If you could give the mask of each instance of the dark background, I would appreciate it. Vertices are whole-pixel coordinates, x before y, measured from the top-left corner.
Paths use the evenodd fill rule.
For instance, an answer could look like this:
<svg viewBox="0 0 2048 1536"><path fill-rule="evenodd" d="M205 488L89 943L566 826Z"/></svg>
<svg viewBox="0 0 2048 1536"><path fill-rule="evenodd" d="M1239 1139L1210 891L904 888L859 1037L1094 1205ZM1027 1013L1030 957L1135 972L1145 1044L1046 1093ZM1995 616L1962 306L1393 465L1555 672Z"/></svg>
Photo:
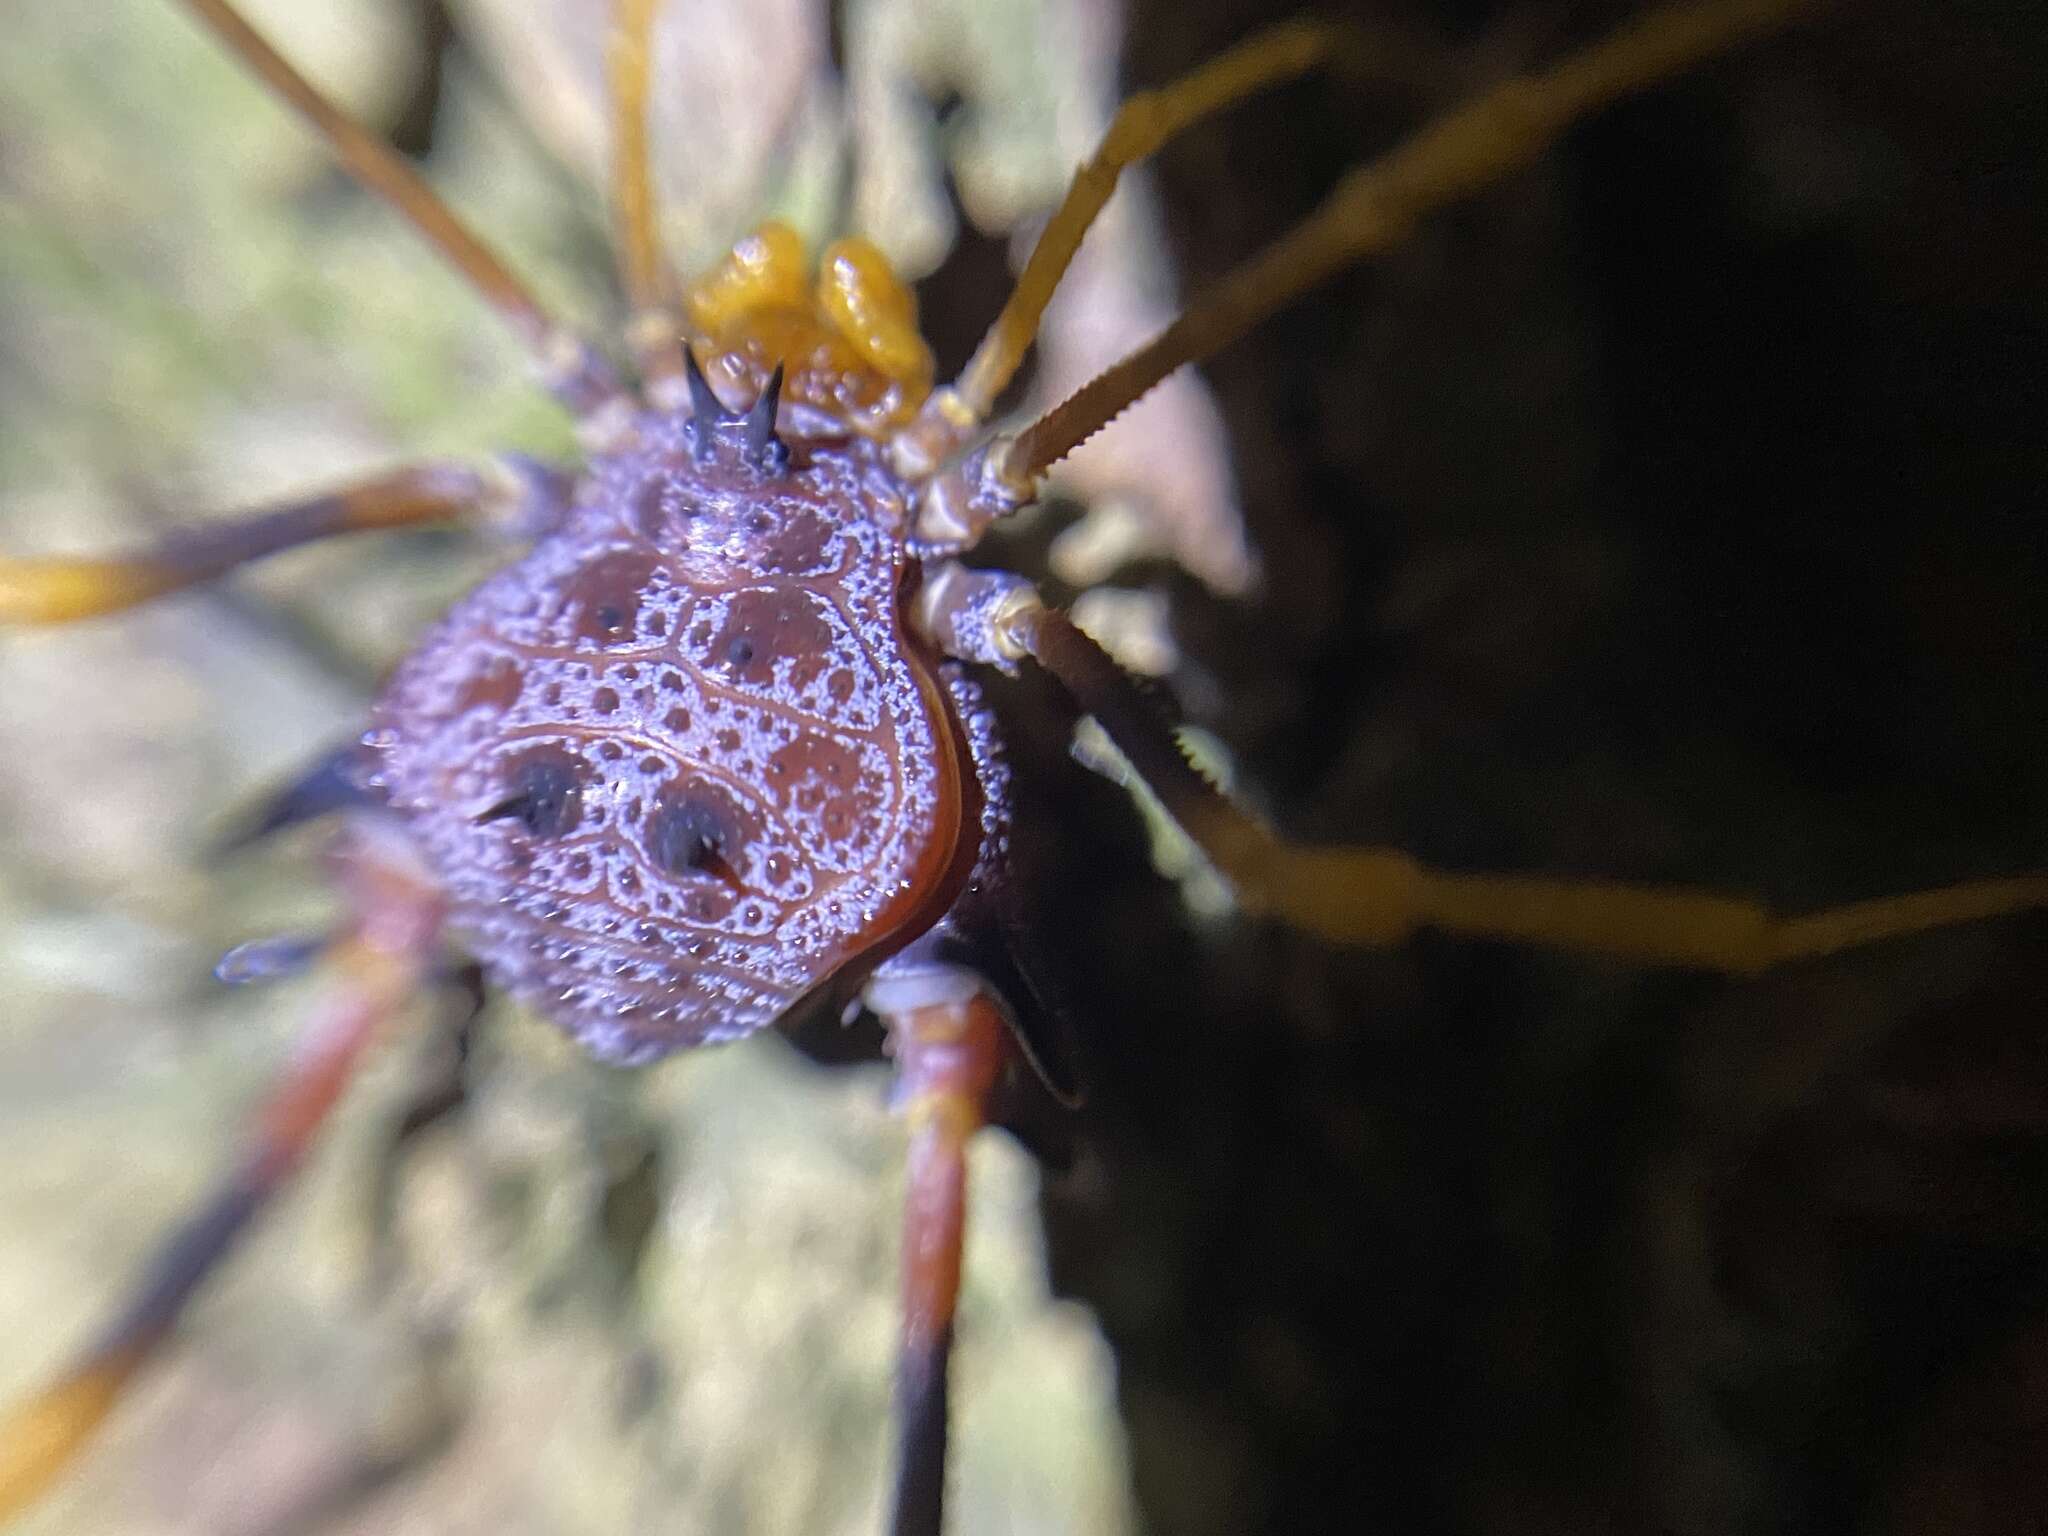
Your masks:
<svg viewBox="0 0 2048 1536"><path fill-rule="evenodd" d="M2017 7L1854 6L1587 123L1538 169L1432 224L1407 249L1296 306L1212 363L1268 581L1250 607L1177 592L1182 702L1227 741L1257 802L1299 837L1394 843L1449 867L1572 871L1723 886L1796 910L2044 863L2043 362L2042 37ZM2048 926L2035 916L1877 948L1750 982L1660 973L1429 936L1392 955L1343 953L1256 922L1195 934L1146 869L1135 824L1109 788L1069 778L1043 753L1040 822L1068 874L1052 900L1096 1075L1080 1165L1047 1199L1057 1282L1097 1306L1118 1357L1142 1509L1157 1532L1396 1530L2034 1531L2048 1502L2048 1331L2043 1322ZM1159 179L1189 292L1282 228L1411 115L1385 96L1314 82L1193 134L1161 157ZM1479 42L1477 75L1590 34L1621 7L1395 7L1423 33ZM1164 81L1263 20L1258 3L1136 4L1126 52L1131 83Z"/></svg>

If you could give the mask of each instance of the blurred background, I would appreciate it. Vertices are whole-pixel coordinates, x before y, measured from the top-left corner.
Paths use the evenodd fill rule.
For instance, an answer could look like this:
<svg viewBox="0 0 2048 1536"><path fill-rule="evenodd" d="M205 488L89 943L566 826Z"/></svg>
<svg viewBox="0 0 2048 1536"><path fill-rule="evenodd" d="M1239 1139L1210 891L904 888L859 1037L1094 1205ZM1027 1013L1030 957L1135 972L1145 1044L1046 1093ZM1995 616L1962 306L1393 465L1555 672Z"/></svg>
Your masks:
<svg viewBox="0 0 2048 1536"><path fill-rule="evenodd" d="M2048 253L2041 31L2017 5L1871 1L1602 116L1545 162L1279 318L1091 444L1046 510L992 543L1168 689L1247 800L1303 837L1397 843L1436 863L1711 883L1795 909L2048 864L2041 462ZM2031 1530L2047 1500L2048 923L2019 918L1735 983L1426 937L1391 955L1342 953L1236 914L1114 785L1077 765L1056 700L1028 682L1002 688L1045 951L1087 1060L1091 1104L1033 1138L983 1137L956 1397L955 1527L964 1532ZM535 1020L496 1006L480 1022L459 1111L394 1149L395 1122L438 1044L401 1045L361 1084L303 1181L191 1313L178 1347L31 1531L872 1531L881 1510L900 1144L877 1066L819 1065L774 1036L625 1075L591 1067ZM314 837L209 867L204 849L235 807L348 731L406 640L504 553L448 536L310 550L145 614L0 645L0 1392L23 1388L90 1328L169 1216L203 1189L312 987L217 988L212 959L240 940L319 924ZM16 7L0 59L0 536L10 550L94 550L421 453L568 452L567 434L488 315L170 4L111 0L78 13ZM959 363L1002 298L1011 257L1127 86L1168 80L1268 19L1260 0L670 0L657 63L656 139L672 250L695 265L772 211L814 236L865 229L914 277L942 367ZM1629 6L1386 1L1320 8L1369 29L1364 70L1289 88L1190 136L1115 205L1049 332L1026 398L1058 394L1313 205L1338 174L1465 90L1596 33ZM309 72L400 143L563 312L616 335L603 206L602 0L267 0L248 9Z"/></svg>

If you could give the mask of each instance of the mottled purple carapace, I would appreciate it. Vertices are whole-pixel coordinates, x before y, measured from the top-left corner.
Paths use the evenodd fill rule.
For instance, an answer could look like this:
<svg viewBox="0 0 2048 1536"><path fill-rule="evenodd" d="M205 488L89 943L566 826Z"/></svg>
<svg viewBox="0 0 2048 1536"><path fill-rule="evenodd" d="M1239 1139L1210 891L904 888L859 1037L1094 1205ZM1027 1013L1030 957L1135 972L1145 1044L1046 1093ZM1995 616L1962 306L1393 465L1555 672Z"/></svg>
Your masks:
<svg viewBox="0 0 2048 1536"><path fill-rule="evenodd" d="M608 1061L633 1062L762 1028L831 982L855 986L876 961L944 911L956 893L975 770L930 662L899 620L909 499L872 444L854 435L792 440L786 463L757 464L736 425L716 420L702 436L681 412L642 415L622 448L592 461L558 527L463 600L400 666L377 707L372 735L381 790L410 827L451 901L451 924L500 983Z"/></svg>

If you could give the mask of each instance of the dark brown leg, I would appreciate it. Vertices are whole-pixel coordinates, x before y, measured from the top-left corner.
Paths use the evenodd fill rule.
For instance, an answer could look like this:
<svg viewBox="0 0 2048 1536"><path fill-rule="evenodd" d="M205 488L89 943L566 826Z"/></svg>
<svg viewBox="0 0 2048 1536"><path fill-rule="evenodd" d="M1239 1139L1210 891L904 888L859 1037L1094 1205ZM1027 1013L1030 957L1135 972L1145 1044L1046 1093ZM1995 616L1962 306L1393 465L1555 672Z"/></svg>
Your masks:
<svg viewBox="0 0 2048 1536"><path fill-rule="evenodd" d="M43 1391L0 1417L0 1521L24 1509L64 1471L117 1404L127 1385L164 1344L190 1297L268 1200L288 1181L373 1040L414 995L438 941L442 904L438 894L422 886L408 862L384 859L368 842L352 842L336 862L355 916L331 955L337 985L331 1001L303 1036L295 1056L261 1107L244 1150L229 1175L200 1212L176 1229L145 1272L133 1297L92 1345Z"/></svg>

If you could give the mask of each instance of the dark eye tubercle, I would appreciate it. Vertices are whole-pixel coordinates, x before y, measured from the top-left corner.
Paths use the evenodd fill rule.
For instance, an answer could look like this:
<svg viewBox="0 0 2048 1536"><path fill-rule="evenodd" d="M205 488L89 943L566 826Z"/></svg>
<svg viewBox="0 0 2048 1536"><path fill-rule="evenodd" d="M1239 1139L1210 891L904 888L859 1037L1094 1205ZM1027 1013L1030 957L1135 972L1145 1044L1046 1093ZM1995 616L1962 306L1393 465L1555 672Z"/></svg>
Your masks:
<svg viewBox="0 0 2048 1536"><path fill-rule="evenodd" d="M565 755L550 753L526 757L514 766L510 778L510 794L474 819L478 825L516 818L533 837L552 838L571 832L581 820L580 782L575 763Z"/></svg>
<svg viewBox="0 0 2048 1536"><path fill-rule="evenodd" d="M729 836L717 809L693 798L666 803L655 816L648 831L648 852L658 865L676 875L703 871L730 885L739 886L739 876L727 858Z"/></svg>

